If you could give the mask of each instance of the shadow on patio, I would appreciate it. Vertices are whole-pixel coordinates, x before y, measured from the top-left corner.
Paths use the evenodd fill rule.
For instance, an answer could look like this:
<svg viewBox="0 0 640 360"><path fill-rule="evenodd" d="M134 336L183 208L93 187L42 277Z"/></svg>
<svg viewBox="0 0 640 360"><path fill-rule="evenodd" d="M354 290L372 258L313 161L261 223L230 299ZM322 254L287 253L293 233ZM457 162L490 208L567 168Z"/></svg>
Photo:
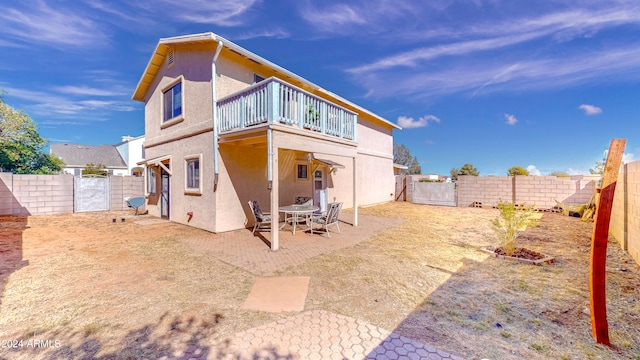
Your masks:
<svg viewBox="0 0 640 360"><path fill-rule="evenodd" d="M205 237L182 239L198 252L207 253L221 261L243 269L253 274L263 276L270 275L290 267L300 265L310 258L352 246L370 238L377 232L390 229L401 224L405 220L364 215L359 216L359 226L355 227L351 225L352 214L341 214L340 228L341 233L334 232L335 227L331 227L331 238L327 237L325 233L316 233L312 235L307 231L297 231L294 236L289 227L284 227L279 233L280 249L274 252L270 250L271 232L256 232L255 236L251 233L251 229L245 229L216 234Z"/></svg>

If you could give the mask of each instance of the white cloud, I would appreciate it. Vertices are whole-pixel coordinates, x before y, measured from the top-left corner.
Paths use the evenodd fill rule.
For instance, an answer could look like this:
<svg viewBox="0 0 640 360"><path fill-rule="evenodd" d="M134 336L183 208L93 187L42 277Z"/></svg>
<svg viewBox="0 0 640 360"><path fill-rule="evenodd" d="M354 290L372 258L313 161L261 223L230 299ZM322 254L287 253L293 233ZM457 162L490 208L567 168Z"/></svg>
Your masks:
<svg viewBox="0 0 640 360"><path fill-rule="evenodd" d="M245 20L241 16L255 4L258 0L218 0L214 1L206 0L192 0L187 2L183 2L171 0L161 0L164 5L161 9L165 16L169 16L181 21L206 24L214 24L222 26L233 26L242 24Z"/></svg>
<svg viewBox="0 0 640 360"><path fill-rule="evenodd" d="M447 28L435 31L431 30L426 32L439 40L438 45L420 48L391 55L368 64L349 70L356 73L381 70L388 68L420 65L420 61L424 62L441 57L495 50L524 43L544 37L555 36L564 40L587 33L589 34L608 26L617 26L625 24L640 24L640 10L636 8L612 7L608 9L575 9L542 15L537 17L513 19L499 23L484 24L479 22L454 30ZM451 39L452 43L446 44L447 39ZM461 41L457 39L473 39ZM402 33L403 38L408 34Z"/></svg>
<svg viewBox="0 0 640 360"><path fill-rule="evenodd" d="M53 88L55 91L66 94L74 95L97 96L121 96L128 94L125 92L116 92L112 90L101 89L97 88L93 88L86 86L61 86Z"/></svg>
<svg viewBox="0 0 640 360"><path fill-rule="evenodd" d="M63 7L49 7L45 1L34 1L32 2L21 2L24 8L20 9L4 5L0 15L0 32L5 34L14 39L30 43L73 46L98 46L104 44L107 38L96 22L92 21L90 17L86 16L75 7L67 9Z"/></svg>
<svg viewBox="0 0 640 360"><path fill-rule="evenodd" d="M593 105L585 104L583 104L579 106L579 109L583 110L587 116L602 114L601 113L603 112L601 108Z"/></svg>
<svg viewBox="0 0 640 360"><path fill-rule="evenodd" d="M600 78L612 81L620 79L628 81L630 77L639 78L637 70L640 66L640 44L629 44L622 41L599 42L597 47L580 44L563 45L568 41L578 38L589 38L601 31L616 27L640 25L640 8L621 3L611 4L606 7L591 3L565 6L562 10L544 14L514 13L500 21L495 21L495 15L465 24L455 24L450 21L436 21L430 29L408 30L403 25L375 36L377 40L398 43L420 43L407 51L407 45L398 47L399 51L388 51L387 55L345 70L368 91L367 95L380 97L407 96L418 99L461 92L473 94L501 91L539 90L577 85ZM541 48L531 43L542 41L550 45ZM426 15L424 6L420 15ZM473 67L467 66L470 61L474 63Z"/></svg>
<svg viewBox="0 0 640 360"><path fill-rule="evenodd" d="M368 0L366 1L351 1L347 4L332 4L326 5L326 2L314 2L304 3L299 9L300 16L316 29L324 33L352 35L356 32L359 36L364 33L377 34L390 31L398 36L398 30L405 31L400 29L395 21L399 18L405 18L409 15L415 15L421 12L420 5L412 1L390 0Z"/></svg>
<svg viewBox="0 0 640 360"><path fill-rule="evenodd" d="M633 153L624 153L622 159L622 161L623 163L627 163L635 161L635 158Z"/></svg>
<svg viewBox="0 0 640 360"><path fill-rule="evenodd" d="M333 29L340 29L349 24L365 24L366 21L361 12L349 5L343 4L339 4L331 8L322 10L318 9L311 11L303 11L301 14L304 19L325 31L329 31Z"/></svg>
<svg viewBox="0 0 640 360"><path fill-rule="evenodd" d="M5 97L20 99L27 103L25 110L31 110L34 114L51 117L62 116L66 117L70 116L74 117L83 118L80 120L71 120L75 123L77 121L88 122L95 121L98 116L106 116L105 113L114 111L123 112L128 112L137 110L130 100L98 100L89 98L85 99L77 99L73 96L75 93L71 92L70 96L66 96L61 92L54 92L36 91L9 87L5 87L7 92ZM58 123L56 119L48 119L39 123L48 124ZM92 89L99 93L98 89ZM73 90L78 88L70 87ZM96 94L88 94L90 95L97 96Z"/></svg>
<svg viewBox="0 0 640 360"><path fill-rule="evenodd" d="M399 116L397 122L400 127L405 128L417 128L424 127L428 126L429 122L435 122L439 123L440 119L433 115L426 115L416 120L413 117Z"/></svg>
<svg viewBox="0 0 640 360"><path fill-rule="evenodd" d="M260 38L269 38L284 39L290 37L290 33L282 28L271 28L267 30L263 30L256 32L249 32L235 36L234 37L234 41L251 39Z"/></svg>
<svg viewBox="0 0 640 360"><path fill-rule="evenodd" d="M530 175L535 176L541 176L542 174L540 170L534 165L530 165L526 167L526 169L529 173Z"/></svg>
<svg viewBox="0 0 640 360"><path fill-rule="evenodd" d="M518 122L517 118L513 115L505 113L504 116L508 125L514 125Z"/></svg>
<svg viewBox="0 0 640 360"><path fill-rule="evenodd" d="M453 60L442 66L421 67L418 71L414 69L387 71L376 71L354 74L354 79L368 90L367 96L387 97L400 96L408 96L414 99L421 99L461 92L467 92L471 94L497 92L529 91L578 85L600 77L610 81L623 78L627 81L633 78L640 78L637 71L631 71L640 67L640 43L596 52L569 54L553 54L541 59L520 60L514 63L507 57L486 58L480 57L473 59L474 67L469 67L467 62L468 58Z"/></svg>

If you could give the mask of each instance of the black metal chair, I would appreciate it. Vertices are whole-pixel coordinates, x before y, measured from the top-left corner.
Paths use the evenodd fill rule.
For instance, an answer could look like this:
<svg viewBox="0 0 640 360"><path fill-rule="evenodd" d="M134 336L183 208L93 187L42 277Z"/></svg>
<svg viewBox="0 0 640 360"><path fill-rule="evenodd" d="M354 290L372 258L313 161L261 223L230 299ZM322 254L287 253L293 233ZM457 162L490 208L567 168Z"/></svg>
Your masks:
<svg viewBox="0 0 640 360"><path fill-rule="evenodd" d="M254 226L252 232L255 236L255 230L264 231L271 231L271 214L262 212L258 201L249 201L248 203L252 213L254 217Z"/></svg>

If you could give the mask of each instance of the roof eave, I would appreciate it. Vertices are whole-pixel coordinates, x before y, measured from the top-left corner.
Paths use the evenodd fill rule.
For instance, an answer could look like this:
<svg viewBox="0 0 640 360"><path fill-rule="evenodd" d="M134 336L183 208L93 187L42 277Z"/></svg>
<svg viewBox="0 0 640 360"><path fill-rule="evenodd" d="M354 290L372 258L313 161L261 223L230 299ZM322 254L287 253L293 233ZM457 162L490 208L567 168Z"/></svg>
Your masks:
<svg viewBox="0 0 640 360"><path fill-rule="evenodd" d="M321 87L310 81L256 54L251 52L240 46L212 32L208 32L198 34L186 35L160 39L137 85L132 98L134 100L144 102L146 95L146 89L141 88L146 74L152 75L154 79L156 74L149 73L149 70L153 64L153 60L160 56L159 48L165 45L193 42L200 42L204 41L221 42L227 47L239 53L272 69L309 86L317 91L325 94L330 97L348 104L359 111L359 113L364 113L396 129L401 130L398 125L350 101L345 99L338 95Z"/></svg>

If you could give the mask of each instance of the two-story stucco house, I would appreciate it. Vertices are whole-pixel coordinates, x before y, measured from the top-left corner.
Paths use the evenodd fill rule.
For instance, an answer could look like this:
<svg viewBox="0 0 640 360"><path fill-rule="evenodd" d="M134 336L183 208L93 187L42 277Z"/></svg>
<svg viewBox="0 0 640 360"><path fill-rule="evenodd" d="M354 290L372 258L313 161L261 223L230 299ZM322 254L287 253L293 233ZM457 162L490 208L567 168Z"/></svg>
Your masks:
<svg viewBox="0 0 640 360"><path fill-rule="evenodd" d="M251 200L258 200L263 210L278 213L278 206L292 204L298 196L314 197L316 190L325 190L329 201L343 201L343 208L354 208L353 224L358 226L357 206L393 201L394 188L393 151L392 129L400 129L397 125L213 33L204 33L160 39L133 95L133 99L145 103L145 164L147 168L147 209L152 214L214 232L222 232L252 226L253 218L247 203ZM278 231L271 233L271 248L278 249ZM273 216L272 228L277 229L278 216Z"/></svg>

